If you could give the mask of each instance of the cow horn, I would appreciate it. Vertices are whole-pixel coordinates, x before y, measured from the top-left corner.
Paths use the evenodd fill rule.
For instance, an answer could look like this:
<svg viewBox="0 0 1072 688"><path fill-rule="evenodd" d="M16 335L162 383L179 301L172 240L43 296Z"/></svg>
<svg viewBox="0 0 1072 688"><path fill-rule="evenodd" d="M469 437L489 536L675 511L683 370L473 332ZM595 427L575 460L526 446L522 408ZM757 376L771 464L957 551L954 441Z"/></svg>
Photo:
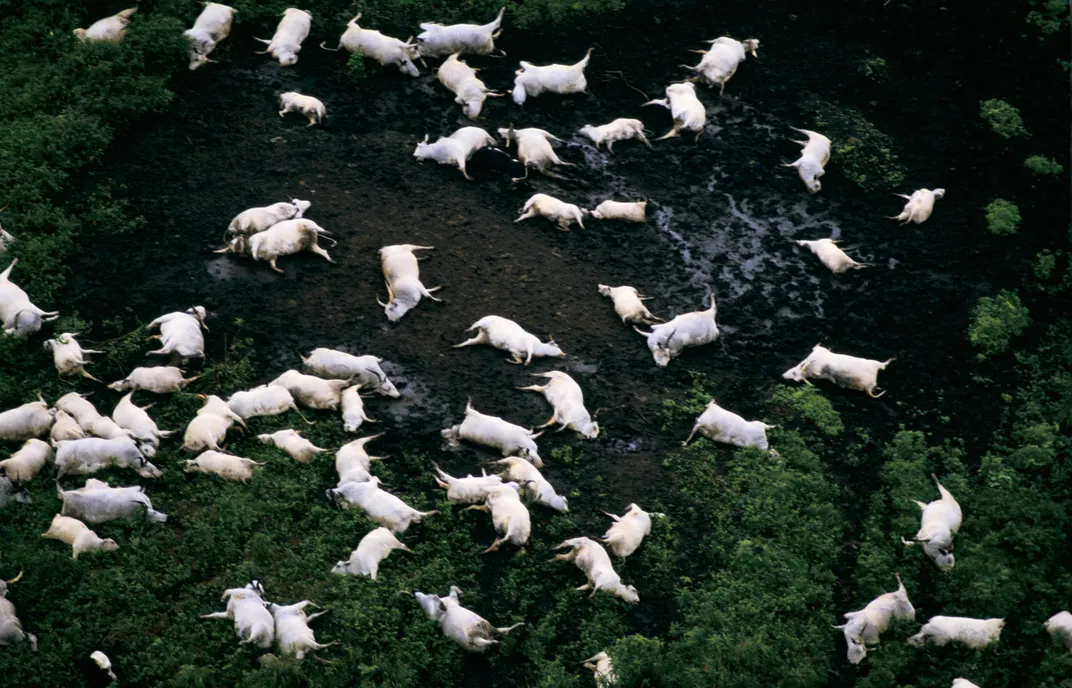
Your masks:
<svg viewBox="0 0 1072 688"><path fill-rule="evenodd" d="M18 582L22 578L24 573L24 569L20 569L20 572L15 578L4 581L9 585Z"/></svg>
<svg viewBox="0 0 1072 688"><path fill-rule="evenodd" d="M377 294L376 298L377 304L384 308L388 308L388 304L381 301Z"/></svg>

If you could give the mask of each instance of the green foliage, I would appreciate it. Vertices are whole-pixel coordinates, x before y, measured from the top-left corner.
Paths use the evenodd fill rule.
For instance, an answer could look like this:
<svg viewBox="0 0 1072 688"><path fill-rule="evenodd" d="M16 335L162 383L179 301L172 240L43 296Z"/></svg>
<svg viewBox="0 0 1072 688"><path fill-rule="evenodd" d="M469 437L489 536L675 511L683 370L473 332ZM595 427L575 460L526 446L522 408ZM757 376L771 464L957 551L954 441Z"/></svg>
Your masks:
<svg viewBox="0 0 1072 688"><path fill-rule="evenodd" d="M1036 278L1041 281L1047 281L1051 279L1055 272L1057 264L1057 259L1058 255L1048 250L1044 250L1036 254L1036 259L1033 268L1033 273Z"/></svg>
<svg viewBox="0 0 1072 688"><path fill-rule="evenodd" d="M823 131L832 141L832 159L840 168L844 175L864 191L897 188L905 179L905 170L895 151L896 146L892 138L881 132L856 108L849 106L838 106L818 101L813 104L816 114L816 127Z"/></svg>
<svg viewBox="0 0 1072 688"><path fill-rule="evenodd" d="M811 386L799 386L795 387L783 386L777 389L771 399L772 403L787 409L795 416L808 422L825 435L833 437L840 435L844 429L840 416L828 400L818 390Z"/></svg>
<svg viewBox="0 0 1072 688"><path fill-rule="evenodd" d="M691 421L703 412L712 397L704 388L706 381L706 376L702 373L690 371L691 383L682 400L664 399L662 413L664 431L672 424L686 420Z"/></svg>
<svg viewBox="0 0 1072 688"><path fill-rule="evenodd" d="M1030 0L1030 5L1033 9L1027 14L1026 22L1037 27L1043 35L1051 35L1067 29L1068 17L1068 3L1064 0Z"/></svg>
<svg viewBox="0 0 1072 688"><path fill-rule="evenodd" d="M1029 313L1016 293L1004 290L993 297L982 297L973 310L971 323L968 330L968 337L972 345L982 350L981 356L990 356L1002 353L1007 349L1012 339L1023 333L1030 323Z"/></svg>
<svg viewBox="0 0 1072 688"><path fill-rule="evenodd" d="M1063 166L1058 163L1054 160L1041 155L1032 155L1025 159L1024 165L1036 176L1058 176L1062 174L1064 170Z"/></svg>
<svg viewBox="0 0 1072 688"><path fill-rule="evenodd" d="M997 235L1011 235L1017 233L1021 221L1021 217L1018 207L1012 202L1002 199L996 199L986 206L986 218L989 231Z"/></svg>
<svg viewBox="0 0 1072 688"><path fill-rule="evenodd" d="M857 64L857 72L869 79L877 83L881 83L887 81L889 77L885 60L880 57L869 57L860 60Z"/></svg>
<svg viewBox="0 0 1072 688"><path fill-rule="evenodd" d="M1018 109L1007 102L999 99L990 99L980 102L980 116L991 128L994 132L1006 139L1018 136L1029 136Z"/></svg>
<svg viewBox="0 0 1072 688"><path fill-rule="evenodd" d="M363 51L359 51L349 55L347 62L347 74L352 80L360 82L367 78L368 73L365 63Z"/></svg>

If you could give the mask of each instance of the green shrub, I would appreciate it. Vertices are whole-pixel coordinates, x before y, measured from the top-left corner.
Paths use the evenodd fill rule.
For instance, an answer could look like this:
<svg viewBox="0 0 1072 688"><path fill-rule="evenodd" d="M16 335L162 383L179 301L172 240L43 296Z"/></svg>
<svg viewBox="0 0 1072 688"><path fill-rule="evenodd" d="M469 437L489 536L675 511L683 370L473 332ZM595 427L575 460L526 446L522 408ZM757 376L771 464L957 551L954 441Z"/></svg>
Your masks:
<svg viewBox="0 0 1072 688"><path fill-rule="evenodd" d="M870 57L860 60L857 66L857 72L869 79L878 82L885 82L889 77L885 60L880 57Z"/></svg>
<svg viewBox="0 0 1072 688"><path fill-rule="evenodd" d="M1059 176L1064 170L1063 166L1051 159L1040 155L1034 155L1025 159L1024 165L1034 174L1038 176Z"/></svg>
<svg viewBox="0 0 1072 688"><path fill-rule="evenodd" d="M800 419L805 420L816 427L821 433L832 437L840 435L844 431L844 426L838 413L831 404L816 388L809 386L792 387L784 386L778 389L771 398L771 402L784 407Z"/></svg>
<svg viewBox="0 0 1072 688"><path fill-rule="evenodd" d="M368 75L363 52L359 50L358 52L350 54L346 66L347 73L352 80L357 81L363 81Z"/></svg>
<svg viewBox="0 0 1072 688"><path fill-rule="evenodd" d="M895 151L896 145L892 138L881 132L854 107L840 107L817 101L812 104L816 112L816 127L832 140L832 159L846 177L863 190L870 191L895 188L901 185L905 177L905 170Z"/></svg>
<svg viewBox="0 0 1072 688"><path fill-rule="evenodd" d="M968 337L972 345L982 350L980 356L995 355L1004 352L1013 338L1020 335L1030 324L1029 313L1016 293L1003 290L993 297L982 297L973 310L971 323L968 330Z"/></svg>
<svg viewBox="0 0 1072 688"><path fill-rule="evenodd" d="M1000 99L991 99L980 102L980 115L990 126L993 131L1006 139L1017 136L1029 136L1022 119L1019 110L1010 104Z"/></svg>
<svg viewBox="0 0 1072 688"><path fill-rule="evenodd" d="M1012 235L1017 233L1021 220L1018 208L1014 203L1001 199L996 199L986 206L986 218L988 226L990 232L997 235Z"/></svg>
<svg viewBox="0 0 1072 688"><path fill-rule="evenodd" d="M1033 268L1033 273L1036 278L1041 281L1047 281L1051 279L1056 269L1057 259L1057 255L1048 250L1043 250L1036 255L1036 259Z"/></svg>
<svg viewBox="0 0 1072 688"><path fill-rule="evenodd" d="M1068 0L1030 0L1030 5L1035 8L1030 11L1025 19L1027 23L1038 27L1042 34L1047 35L1054 34L1062 30L1062 26L1068 21Z"/></svg>

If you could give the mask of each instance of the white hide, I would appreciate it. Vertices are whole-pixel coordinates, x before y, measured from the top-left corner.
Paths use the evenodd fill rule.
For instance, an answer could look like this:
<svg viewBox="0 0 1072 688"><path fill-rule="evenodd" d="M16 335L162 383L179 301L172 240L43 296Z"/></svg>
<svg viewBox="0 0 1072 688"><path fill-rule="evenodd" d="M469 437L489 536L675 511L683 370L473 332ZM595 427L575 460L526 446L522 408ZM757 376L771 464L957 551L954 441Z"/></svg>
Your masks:
<svg viewBox="0 0 1072 688"><path fill-rule="evenodd" d="M370 386L379 394L394 398L401 397L400 393L378 364L384 359L370 355L356 356L343 352L325 348L316 348L306 357L302 357L303 365L308 372L327 379L350 379L363 386Z"/></svg>
<svg viewBox="0 0 1072 688"><path fill-rule="evenodd" d="M890 217L889 219L901 220L903 225L910 222L918 224L922 223L928 219L933 211L935 201L944 197L946 190L938 188L933 190L923 189L916 190L911 196L900 194L894 194L908 200L900 215Z"/></svg>
<svg viewBox="0 0 1072 688"><path fill-rule="evenodd" d="M284 386L274 385L263 385L247 390L234 393L227 401L228 407L242 418L247 420L251 418L278 416L290 410L300 413L292 395Z"/></svg>
<svg viewBox="0 0 1072 688"><path fill-rule="evenodd" d="M72 33L80 40L84 42L105 42L118 44L124 40L127 34L127 27L138 8L134 7L122 11L116 14L94 22L88 29L76 28Z"/></svg>
<svg viewBox="0 0 1072 688"><path fill-rule="evenodd" d="M188 425L184 434L184 443L182 449L189 452L199 452L209 449L217 451L221 450L220 444L225 439L227 432L236 421L243 427L246 427L245 421L230 409L224 401L215 395L209 395L205 398L205 403Z"/></svg>
<svg viewBox="0 0 1072 688"><path fill-rule="evenodd" d="M940 570L949 570L955 566L955 558L952 552L954 538L962 522L962 512L958 503L951 493L941 485L936 476L931 474L940 493L940 498L927 504L913 500L922 512L920 529L910 542L901 537L902 543L908 546L922 543L924 551Z"/></svg>
<svg viewBox="0 0 1072 688"><path fill-rule="evenodd" d="M302 437L295 429L283 429L274 433L257 435L258 440L264 444L272 445L284 451L293 459L301 463L309 463L319 454L330 450L316 447L312 442Z"/></svg>
<svg viewBox="0 0 1072 688"><path fill-rule="evenodd" d="M161 348L150 352L146 355L167 355L176 354L184 359L193 358L204 358L204 339L201 329L208 329L204 322L207 311L201 306L196 306L184 312L174 312L158 317L148 324L147 329L160 328L160 334L153 337L161 340Z"/></svg>
<svg viewBox="0 0 1072 688"><path fill-rule="evenodd" d="M189 384L197 380L200 376L184 379L182 369L172 366L151 367L137 367L124 379L108 385L108 388L117 391L142 390L160 394L169 394L181 391Z"/></svg>
<svg viewBox="0 0 1072 688"><path fill-rule="evenodd" d="M43 348L52 353L55 367L59 376L75 374L98 382L102 382L86 371L84 366L88 364L86 356L90 354L98 354L103 352L90 349L83 349L75 339L76 333L62 333L44 343Z"/></svg>
<svg viewBox="0 0 1072 688"><path fill-rule="evenodd" d="M503 456L519 456L539 467L544 465L538 454L538 449L534 440L542 434L510 423L500 418L483 414L473 409L470 400L467 405L463 422L441 431L441 435L453 444L461 440L467 440L474 443L492 447L501 451Z"/></svg>
<svg viewBox="0 0 1072 688"><path fill-rule="evenodd" d="M32 304L26 292L9 280L12 270L19 261L16 257L0 275L0 324L3 330L3 334L8 336L23 337L33 334L40 330L42 323L54 320L59 316L59 312L46 312Z"/></svg>
<svg viewBox="0 0 1072 688"><path fill-rule="evenodd" d="M441 165L450 165L458 167L466 179L472 180L466 170L466 163L475 151L481 148L495 143L495 139L484 130L476 127L464 127L445 137L440 137L436 142L429 144L427 134L423 142L418 143L413 155L420 160L432 159Z"/></svg>
<svg viewBox="0 0 1072 688"><path fill-rule="evenodd" d="M1002 618L979 619L962 617L934 616L925 624L917 634L907 639L908 644L917 647L923 647L929 644L940 647L950 643L956 643L971 649L980 650L999 640L1005 622Z"/></svg>
<svg viewBox="0 0 1072 688"><path fill-rule="evenodd" d="M344 432L357 433L364 422L377 422L366 415L359 385L354 385L344 390L341 397L341 409L343 424Z"/></svg>
<svg viewBox="0 0 1072 688"><path fill-rule="evenodd" d="M53 518L47 531L41 537L57 540L72 547L72 559L77 560L80 554L88 552L112 552L118 550L119 546L113 539L105 539L101 538L87 526L77 519L57 514Z"/></svg>
<svg viewBox="0 0 1072 688"><path fill-rule="evenodd" d="M308 626L308 622L328 612L324 611L309 615L304 612L306 606L318 606L307 600L303 601L287 606L270 603L269 609L274 620L275 632L275 638L281 655L301 660L308 653L331 646L338 643L319 644L315 639L313 630Z"/></svg>
<svg viewBox="0 0 1072 688"><path fill-rule="evenodd" d="M490 646L498 643L494 636L507 634L524 623L518 623L508 627L497 628L475 613L461 606L460 601L461 589L451 585L450 594L445 597L417 592L413 593L422 610L429 619L437 622L444 634L456 642L469 652L482 653Z"/></svg>
<svg viewBox="0 0 1072 688"><path fill-rule="evenodd" d="M0 470L12 481L16 483L25 483L31 480L48 464L54 460L53 448L47 443L38 439L28 439L22 446L7 459L0 462Z"/></svg>
<svg viewBox="0 0 1072 688"><path fill-rule="evenodd" d="M481 553L487 553L497 551L503 543L510 543L522 548L527 544L531 534L531 518L528 510L521 501L518 485L514 483L507 483L487 490L483 505L468 506L466 510L482 510L490 513L497 536L493 543Z"/></svg>
<svg viewBox="0 0 1072 688"><path fill-rule="evenodd" d="M593 141L597 149L605 142L608 147L608 153L612 153L613 143L636 138L652 149L650 141L646 138L644 126L640 119L618 118L607 124L597 126L587 125L578 130L578 134L586 137Z"/></svg>
<svg viewBox="0 0 1072 688"><path fill-rule="evenodd" d="M905 587L898 573L897 578L899 586L896 591L882 594L866 605L864 609L843 614L847 622L840 626L833 626L837 630L842 630L847 644L847 657L850 663L859 664L865 657L869 649L879 643L880 635L887 630L893 620L913 621L915 617L915 610L908 598Z"/></svg>
<svg viewBox="0 0 1072 688"><path fill-rule="evenodd" d="M652 297L642 297L634 287L628 286L611 287L606 285L598 285L598 290L601 295L611 298L616 312L624 324L655 324L663 321L652 314L642 302L648 300Z"/></svg>
<svg viewBox="0 0 1072 688"><path fill-rule="evenodd" d="M647 201L633 202L624 202L609 200L604 200L591 213L592 217L603 220L616 220L625 222L642 223L646 221L646 209Z"/></svg>
<svg viewBox="0 0 1072 688"><path fill-rule="evenodd" d="M954 678L950 688L981 688L978 685L966 679L962 678Z"/></svg>
<svg viewBox="0 0 1072 688"><path fill-rule="evenodd" d="M650 534L652 525L651 517L665 517L660 513L650 514L644 511L635 503L631 503L624 514L620 517L608 512L603 512L614 521L601 539L616 556L623 558L627 557L636 551L646 536Z"/></svg>
<svg viewBox="0 0 1072 688"><path fill-rule="evenodd" d="M836 241L828 238L816 240L795 240L797 245L808 248L820 261L826 267L835 274L840 274L852 269L860 269L872 266L868 264L858 263L850 257L836 245Z"/></svg>
<svg viewBox="0 0 1072 688"><path fill-rule="evenodd" d="M721 407L712 399L708 404L703 413L697 418L693 428L688 437L681 445L686 446L698 432L714 441L740 447L755 447L766 451L769 447L765 431L776 427L759 421L746 421L740 416Z"/></svg>
<svg viewBox="0 0 1072 688"><path fill-rule="evenodd" d="M687 83L673 83L665 89L667 98L652 100L642 106L657 105L670 109L673 121L673 125L670 132L654 140L662 140L678 136L682 130L696 132L696 142L705 129L707 116L705 107L696 95L695 84Z"/></svg>
<svg viewBox="0 0 1072 688"><path fill-rule="evenodd" d="M347 561L338 561L330 572L340 575L356 575L365 576L375 581L377 577L379 564L394 550L398 549L409 552L413 551L407 546L398 540L391 531L383 527L378 527L365 535Z"/></svg>
<svg viewBox="0 0 1072 688"><path fill-rule="evenodd" d="M102 417L93 404L85 398L90 395L82 395L75 392L71 392L61 397L55 402L56 411L63 411L73 417L85 432L90 432L95 421Z"/></svg>
<svg viewBox="0 0 1072 688"><path fill-rule="evenodd" d="M350 384L347 380L325 380L316 376L306 375L294 370L289 370L267 384L280 386L286 388L298 403L309 408L325 410L336 410L340 403L343 390Z"/></svg>
<svg viewBox="0 0 1072 688"><path fill-rule="evenodd" d="M283 118L287 113L296 112L305 117L309 122L308 126L320 124L326 116L326 107L322 101L314 97L301 94L297 92L292 91L283 93L279 97L280 108L279 115Z"/></svg>
<svg viewBox="0 0 1072 688"><path fill-rule="evenodd" d="M438 465L433 462L435 473L435 480L438 486L447 490L446 497L450 502L464 504L476 504L484 502L489 491L502 485L504 480L498 475L489 476L484 473L478 477L470 475L463 478L456 478L443 471Z"/></svg>
<svg viewBox="0 0 1072 688"><path fill-rule="evenodd" d="M505 94L488 89L484 83L476 75L477 69L471 67L459 58L459 53L450 55L439 67L436 75L441 84L455 94L455 103L462 105L467 117L475 120L480 116L484 102L488 96L497 97Z"/></svg>
<svg viewBox="0 0 1072 688"><path fill-rule="evenodd" d="M710 294L711 305L707 310L691 312L680 315L665 323L652 325L649 332L643 332L634 326L634 330L647 338L647 344L658 367L666 367L671 359L679 355L684 349L712 343L718 338L719 332L716 322L717 307L714 293Z"/></svg>
<svg viewBox="0 0 1072 688"><path fill-rule="evenodd" d="M757 57L757 50L760 42L756 39L749 39L742 42L728 37L721 37L707 42L711 44L711 48L706 51L693 51L704 55L700 62L697 66L680 65L697 73L697 78L701 78L711 85L720 85L720 96L724 91L725 85L735 73L739 64L746 60L746 51L750 51L753 57Z"/></svg>
<svg viewBox="0 0 1072 688"><path fill-rule="evenodd" d="M363 29L357 23L362 15L358 13L353 19L348 22L346 31L341 35L338 47L334 49L326 48L325 43L321 43L321 48L337 51L345 48L349 53L358 54L374 60L383 66L394 65L403 73L415 77L419 77L419 72L413 62L418 56L418 45L410 40L404 42L396 38L387 36L376 30Z"/></svg>
<svg viewBox="0 0 1072 688"><path fill-rule="evenodd" d="M86 436L85 432L74 418L63 410L57 410L54 422L50 431L50 442L53 446L58 442L66 440L80 439Z"/></svg>
<svg viewBox="0 0 1072 688"><path fill-rule="evenodd" d="M384 457L369 455L365 447L370 442L382 436L378 434L357 439L345 444L336 452L335 467L339 478L338 484L349 482L364 482L370 480L371 476L370 471L371 461L384 459Z"/></svg>
<svg viewBox="0 0 1072 688"><path fill-rule="evenodd" d="M268 261L272 270L283 273L276 263L278 258L306 251L311 252L324 258L331 263L335 262L326 251L317 244L320 235L327 236L327 232L313 221L304 218L281 221L263 232L256 233L248 239L249 255L255 260ZM241 252L237 250L244 239L240 237L233 240L230 246L216 252Z"/></svg>
<svg viewBox="0 0 1072 688"><path fill-rule="evenodd" d="M35 635L23 631L21 622L17 615L15 605L7 598L8 588L22 578L23 572L21 571L15 578L7 580L0 580L0 648L16 643L27 642L33 652L37 652L37 639Z"/></svg>
<svg viewBox="0 0 1072 688"><path fill-rule="evenodd" d="M304 213L311 207L311 202L293 198L291 202L280 202L267 206L250 208L240 213L232 219L227 230L227 235L251 235L265 231L274 225L285 220L302 218Z"/></svg>
<svg viewBox="0 0 1072 688"><path fill-rule="evenodd" d="M386 527L396 534L402 534L414 523L418 523L429 516L439 512L435 511L421 512L409 506L396 496L379 488L379 480L374 477L364 482L346 482L326 491L328 499L342 508L361 508L371 520L379 525Z"/></svg>
<svg viewBox="0 0 1072 688"><path fill-rule="evenodd" d="M113 411L112 420L120 427L130 432L132 437L140 443L142 452L148 457L153 456L158 448L160 440L171 435L171 431L161 431L146 411L147 407L138 407L132 401L133 390L120 400Z"/></svg>
<svg viewBox="0 0 1072 688"><path fill-rule="evenodd" d="M552 357L565 358L566 355L551 338L547 344L540 342L539 338L525 331L516 322L494 315L483 317L464 331L469 332L479 330L477 335L453 347L460 348L480 344L487 344L493 347L510 353L512 357L508 362L528 365L533 357Z"/></svg>
<svg viewBox="0 0 1072 688"><path fill-rule="evenodd" d="M533 217L543 217L557 224L559 229L567 232L570 225L575 223L584 229L583 216L587 212L576 205L567 203L546 194L538 193L528 199L521 210L521 215L513 222L517 223Z"/></svg>
<svg viewBox="0 0 1072 688"><path fill-rule="evenodd" d="M568 499L564 496L558 495L553 487L533 464L519 457L508 457L491 463L506 467L500 478L504 478L510 482L517 483L521 490L534 501L562 513L568 513Z"/></svg>
<svg viewBox="0 0 1072 688"><path fill-rule="evenodd" d="M311 15L307 12L294 8L287 8L284 13L271 40L257 38L253 39L267 45L266 50L257 52L257 54L271 53L272 57L278 60L281 66L289 66L295 64L298 60L298 54L301 50L301 45L308 36L311 26Z"/></svg>
<svg viewBox="0 0 1072 688"><path fill-rule="evenodd" d="M90 654L90 658L101 670L107 674L112 681L118 681L118 679L112 668L111 660L102 651L95 651Z"/></svg>
<svg viewBox="0 0 1072 688"><path fill-rule="evenodd" d="M57 488L58 494L63 504L60 514L73 517L89 523L100 523L120 519L142 517L152 522L166 522L168 515L154 510L151 501L141 486L135 486L112 488L105 482L90 477L82 488L65 491Z"/></svg>
<svg viewBox="0 0 1072 688"><path fill-rule="evenodd" d="M197 18L192 28L185 31L184 34L190 42L189 61L189 68L192 72L205 64L213 61L208 58L220 42L224 40L229 34L232 26L233 15L238 11L232 7L218 3L206 2L204 8Z"/></svg>
<svg viewBox="0 0 1072 688"><path fill-rule="evenodd" d="M1048 619L1044 625L1045 630L1056 640L1060 641L1067 650L1072 651L1072 614L1068 611L1061 611Z"/></svg>
<svg viewBox="0 0 1072 688"><path fill-rule="evenodd" d="M212 450L207 450L194 459L185 461L184 472L197 472L214 474L223 479L246 482L253 477L254 468L266 465L265 463Z"/></svg>
<svg viewBox="0 0 1072 688"><path fill-rule="evenodd" d="M147 461L135 442L129 437L122 436L109 439L94 437L58 442L55 451L55 462L57 479L67 475L88 475L107 468L119 468L134 469L142 478L159 478L163 474L157 467Z"/></svg>
<svg viewBox="0 0 1072 688"><path fill-rule="evenodd" d="M463 24L445 25L429 22L418 24L422 31L416 38L420 56L425 57L441 57L455 53L481 55L489 55L496 51L493 40L501 33L501 26L505 7L503 7L493 21L485 25Z"/></svg>
<svg viewBox="0 0 1072 688"><path fill-rule="evenodd" d="M863 391L873 398L877 398L885 394L885 389L877 394L877 374L886 368L895 359L891 358L883 362L835 353L817 344L806 359L783 374L784 379L804 382L810 384L809 379L818 379L832 382L843 388Z"/></svg>
<svg viewBox="0 0 1072 688"><path fill-rule="evenodd" d="M619 574L615 572L609 556L600 544L586 537L579 537L567 540L554 547L555 550L569 548L569 552L556 555L554 560L571 562L586 574L587 583L575 589L580 590L591 590L591 596L601 590L615 597L634 604L640 602L635 586L622 584Z"/></svg>
<svg viewBox="0 0 1072 688"><path fill-rule="evenodd" d="M516 140L518 149L518 160L525 165L527 177L528 168L533 168L542 173L552 177L561 178L548 170L553 165L561 165L574 166L574 163L565 162L558 157L553 148L551 141L564 142L547 131L537 128L527 128L516 130L511 128L499 128L497 132L509 146L512 140ZM578 220L578 224L584 225Z"/></svg>
<svg viewBox="0 0 1072 688"><path fill-rule="evenodd" d="M589 61L593 49L589 48L584 58L572 65L555 64L543 66L537 66L525 61L520 61L520 69L516 70L513 93L513 100L521 106L530 97L535 97L545 93L569 94L584 93L587 85L584 71Z"/></svg>
<svg viewBox="0 0 1072 688"><path fill-rule="evenodd" d="M426 288L420 280L418 259L413 252L417 250L433 250L433 246L422 246L411 244L384 246L378 251L388 293L388 303L378 302L384 309L389 322L397 322L410 310L416 307L423 296L438 302L441 300L433 296L432 292L438 291L441 287Z"/></svg>
<svg viewBox="0 0 1072 688"><path fill-rule="evenodd" d="M236 633L240 640L240 644L252 644L262 649L270 648L275 638L275 625L273 617L267 608L268 603L262 598L264 590L260 583L255 580L243 588L227 589L220 598L227 601L226 611L202 615L201 619L228 619L233 620Z"/></svg>
<svg viewBox="0 0 1072 688"><path fill-rule="evenodd" d="M537 373L532 376L545 378L549 381L543 385L535 385L518 388L525 391L532 391L542 393L554 410L549 421L540 427L548 427L555 424L561 424L561 429L570 428L588 439L594 439L598 437L600 429L584 406L583 392L580 387L568 374L558 371L550 371L542 373Z"/></svg>
<svg viewBox="0 0 1072 688"><path fill-rule="evenodd" d="M612 660L606 652L601 652L581 662L583 666L594 673L594 678L597 688L610 688L616 684L618 680L617 676L614 671Z"/></svg>
<svg viewBox="0 0 1072 688"><path fill-rule="evenodd" d="M819 179L825 174L824 167L829 162L831 151L831 140L817 132L790 127L796 131L807 135L807 141L794 141L803 147L799 158L791 163L785 163L784 166L795 168L809 192L816 193L822 188Z"/></svg>
<svg viewBox="0 0 1072 688"><path fill-rule="evenodd" d="M46 401L39 394L38 401L29 402L15 408L0 413L0 440L20 441L42 436L49 431L52 424L55 411L50 409Z"/></svg>

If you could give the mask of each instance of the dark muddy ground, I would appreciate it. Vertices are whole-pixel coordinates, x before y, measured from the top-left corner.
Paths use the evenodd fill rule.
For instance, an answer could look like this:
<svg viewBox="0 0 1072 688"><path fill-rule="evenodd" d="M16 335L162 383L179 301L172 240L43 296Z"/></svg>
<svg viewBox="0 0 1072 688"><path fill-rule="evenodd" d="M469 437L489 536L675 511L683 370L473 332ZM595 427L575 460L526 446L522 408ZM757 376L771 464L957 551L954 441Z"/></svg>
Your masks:
<svg viewBox="0 0 1072 688"><path fill-rule="evenodd" d="M819 342L845 353L895 361L879 381L889 392L880 400L827 389L849 427L887 438L901 423L967 437L977 451L988 438L1000 411L994 393L970 381L965 327L973 301L1011 280L1013 261L1002 242L985 236L981 209L1000 186L991 169L994 139L977 125L979 97L1005 97L1023 107L1040 144L1057 139L1067 151L1067 132L1046 113L1062 95L1031 93L1003 70L1003 86L988 82L972 60L987 52L948 52L926 37L941 34L948 45L1000 39L966 9L871 8L832 27L820 16L794 17L783 3L768 2L662 19L656 35L576 35L545 43L506 29L500 42L508 59L470 58L489 87L509 90L517 60L573 62L595 43L585 97L541 96L520 108L507 98L489 100L479 127L538 126L570 141L559 154L579 167L564 170L576 183L537 178L514 190L506 180L466 181L457 170L413 159L414 142L471 124L426 69L419 80L369 66L370 77L357 84L345 75L345 55L317 49L323 39L333 46L342 26L315 26L298 65L286 69L258 55L245 26L231 35L223 64L181 78L172 111L127 134L107 166L147 224L140 235L83 255L75 270L78 309L101 317L122 313L145 321L170 310L203 303L217 314L210 339L217 357L236 318L255 340L258 366L266 380L299 363L296 352L324 346L383 356L404 385L403 401L371 400L370 415L384 420L393 447L439 451L438 430L459 420L469 395L477 408L527 426L545 421L550 412L539 396L514 390L534 371L563 368L576 376L604 430L600 439L583 445L588 483L570 486L586 496L573 500L581 512L668 500L673 487L660 461L690 430L686 423L662 431L662 399L681 397L693 371L703 372L721 404L751 418L770 418L764 402L782 374ZM808 194L794 172L777 165L796 156L787 126L811 127L813 116L798 105L811 96L858 106L898 140L909 173L903 189L946 187L948 194L924 226L901 226L883 217L898 213L903 201L885 193L863 194L842 175L834 158L817 197ZM716 90L700 89L710 122L697 147L689 137L656 143L654 151L627 141L611 157L571 134L584 124L636 116L659 135L671 125L668 111L639 105L685 74L677 65L705 40L729 33L761 39L760 58L743 63L721 99ZM311 218L339 237L334 266L313 255L283 258L284 277L248 259L214 255L229 220L242 209L294 197L312 200ZM595 286L629 284L657 298L648 306L663 318L699 308L711 290L718 295L720 343L685 353L665 370L656 369L641 337L620 323ZM420 269L425 285L443 285L442 304L423 302L397 325L388 324L374 297L384 289L376 249L397 242L436 246ZM512 225L519 206L536 191L591 207L604 198L650 198L650 221L642 226L597 222L566 233L539 219ZM505 354L485 347L451 351L470 324L488 313L510 317L534 333L552 334L570 358L537 361L527 369L504 364ZM790 239L837 236L872 268L835 277ZM294 89L319 97L328 105L327 126L305 129L302 119L277 117L276 94ZM895 79L882 90L861 82L850 65L866 48L847 35L873 38L867 48L886 58ZM1023 207L1026 216L1065 228L1064 208ZM540 441L544 455L574 438L553 434ZM868 476L838 474L851 488L864 490ZM455 468L472 468L479 453L467 449ZM1025 64L1012 38L999 46ZM564 482L553 461L547 462L550 480ZM1027 241L1046 245L1043 232Z"/></svg>

